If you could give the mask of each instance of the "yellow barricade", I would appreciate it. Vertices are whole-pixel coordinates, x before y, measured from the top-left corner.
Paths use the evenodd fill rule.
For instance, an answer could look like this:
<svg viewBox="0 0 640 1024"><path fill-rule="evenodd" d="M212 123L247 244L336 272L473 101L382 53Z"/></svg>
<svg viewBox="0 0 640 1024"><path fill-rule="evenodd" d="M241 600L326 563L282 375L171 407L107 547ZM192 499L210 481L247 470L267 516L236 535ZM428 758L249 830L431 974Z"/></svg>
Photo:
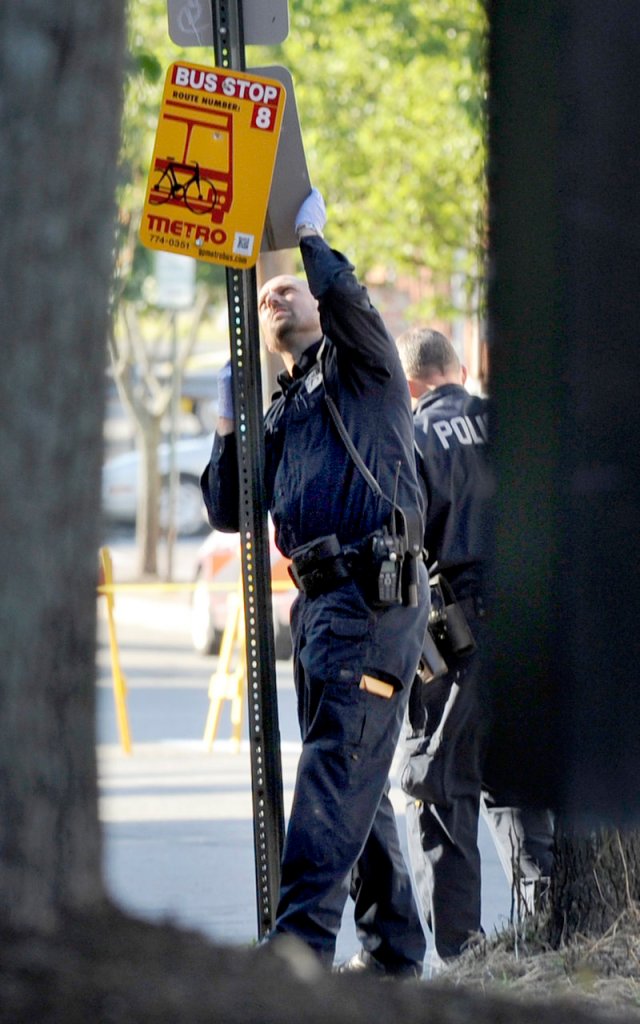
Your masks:
<svg viewBox="0 0 640 1024"><path fill-rule="evenodd" d="M229 590L228 609L216 669L211 675L208 690L209 706L203 739L208 750L212 749L216 737L224 700L231 702L232 739L236 752L240 750L247 673L244 628L244 611L242 579L235 583L208 583L209 590ZM176 591L193 591L195 583L128 583L114 584L111 554L108 548L103 547L99 550L101 577L97 592L106 597L115 707L121 744L126 754L131 753L132 748L126 700L127 688L126 680L121 668L115 626L114 612L115 592ZM293 584L282 581L272 581L272 591L290 590Z"/></svg>
<svg viewBox="0 0 640 1024"><path fill-rule="evenodd" d="M235 592L229 593L227 617L222 637L216 670L212 673L209 685L209 708L204 735L207 750L211 750L217 733L223 701L227 700L231 702L232 741L236 751L240 749L246 675L246 654L244 642L244 612L242 596L242 583Z"/></svg>
<svg viewBox="0 0 640 1024"><path fill-rule="evenodd" d="M131 753L132 748L126 699L127 686L120 664L114 617L114 602L113 573L111 553L107 547L101 547L99 552L101 575L104 582L103 586L98 588L105 596L107 603L107 612L111 659L114 697L118 727L121 744L125 753Z"/></svg>
<svg viewBox="0 0 640 1024"><path fill-rule="evenodd" d="M223 701L231 701L232 742L237 753L240 749L247 681L243 591L242 578L237 585L237 589L229 594L227 617L222 637L216 670L212 673L209 686L209 696L210 704L204 734L204 740L209 751L212 749L219 723ZM292 588L292 584L274 580L271 587L275 592Z"/></svg>

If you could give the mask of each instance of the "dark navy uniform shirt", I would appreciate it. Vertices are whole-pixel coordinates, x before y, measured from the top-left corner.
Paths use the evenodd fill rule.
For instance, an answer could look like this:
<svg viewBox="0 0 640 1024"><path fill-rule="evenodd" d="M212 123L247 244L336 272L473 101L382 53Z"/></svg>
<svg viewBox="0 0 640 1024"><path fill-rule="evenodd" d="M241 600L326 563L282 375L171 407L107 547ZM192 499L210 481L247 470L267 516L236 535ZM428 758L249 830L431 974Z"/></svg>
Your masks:
<svg viewBox="0 0 640 1024"><path fill-rule="evenodd" d="M460 384L445 384L420 397L414 412L416 443L420 453L419 466L421 480L426 490L427 509L425 539L429 566L435 561L458 593L478 589L471 584L481 581L481 564L486 555L489 507L493 492L493 476L488 457L488 401L468 393Z"/></svg>
<svg viewBox="0 0 640 1024"><path fill-rule="evenodd" d="M302 239L301 250L309 287L318 302L324 338L307 350L292 375L280 374L281 393L276 396L265 417L265 486L278 548L287 557L298 546L334 532L342 543L357 541L390 520L391 503L375 496L354 464L332 420L324 396L324 386L337 405L353 444L385 495L392 500L397 481L396 503L413 514L422 507L416 473L412 416L408 390L395 345L363 286L358 283L350 263L317 235ZM224 531L238 530L238 490L235 435L215 436L211 460L201 480L211 526Z"/></svg>

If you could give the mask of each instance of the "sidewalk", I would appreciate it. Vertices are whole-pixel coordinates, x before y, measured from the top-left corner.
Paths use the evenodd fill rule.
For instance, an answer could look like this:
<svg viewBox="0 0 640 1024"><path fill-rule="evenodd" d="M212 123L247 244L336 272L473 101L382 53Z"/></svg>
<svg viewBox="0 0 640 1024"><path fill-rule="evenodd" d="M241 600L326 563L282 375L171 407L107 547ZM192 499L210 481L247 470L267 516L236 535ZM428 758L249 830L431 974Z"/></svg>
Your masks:
<svg viewBox="0 0 640 1024"><path fill-rule="evenodd" d="M229 711L225 706L211 753L202 740L208 708L208 683L217 659L198 656L190 647L186 598L125 593L116 597L115 610L121 666L127 682L127 703L133 750L128 757L118 743L105 612L99 601L98 710L97 718L100 816L103 827L105 873L112 896L128 910L151 920L169 919L224 943L251 944L258 939L249 740L243 739L239 753L232 744ZM289 663L279 662L277 682L285 814L290 807L300 746L296 717L292 671ZM339 940L338 956L345 959L358 949L352 921L347 921Z"/></svg>
<svg viewBox="0 0 640 1024"><path fill-rule="evenodd" d="M104 605L99 600L98 708L97 717L100 811L104 832L105 873L112 896L127 910L153 920L171 919L223 943L251 944L257 937L251 786L248 740L243 741L239 754L233 751L228 709L224 711L212 752L207 751L202 740L208 707L208 683L217 659L200 657L192 650L188 630L188 595L156 595L124 593L116 598L116 620L122 670L127 680L129 717L133 744L133 754L126 756L118 743ZM277 676L285 813L290 805L300 744L296 716L291 664L278 661ZM511 896L493 845L481 824L484 902L483 923L487 933L507 923ZM350 903L338 942L337 959L348 958L358 949ZM404 844L404 801L396 782L391 791Z"/></svg>
<svg viewBox="0 0 640 1024"><path fill-rule="evenodd" d="M252 810L248 743L236 754L228 740L217 741L211 753L204 751L202 741L171 740L135 745L133 756L127 758L113 745L100 747L99 760L101 783L100 816L105 828L107 877L114 896L129 909L152 920L170 918L188 928L195 928L222 943L251 944L257 937L257 916L255 891ZM298 754L293 744L286 744L282 758L286 797L289 802Z"/></svg>

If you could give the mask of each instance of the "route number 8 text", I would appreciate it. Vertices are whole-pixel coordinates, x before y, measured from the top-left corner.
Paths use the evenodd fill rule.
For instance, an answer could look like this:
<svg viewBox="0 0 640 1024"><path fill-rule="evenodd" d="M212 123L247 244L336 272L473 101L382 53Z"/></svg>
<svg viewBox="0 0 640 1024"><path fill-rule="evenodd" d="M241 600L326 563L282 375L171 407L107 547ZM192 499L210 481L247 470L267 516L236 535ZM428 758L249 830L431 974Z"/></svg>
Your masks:
<svg viewBox="0 0 640 1024"><path fill-rule="evenodd" d="M261 106L255 105L251 122L251 127L257 128L264 131L273 131L274 127L274 113L273 109L267 106Z"/></svg>

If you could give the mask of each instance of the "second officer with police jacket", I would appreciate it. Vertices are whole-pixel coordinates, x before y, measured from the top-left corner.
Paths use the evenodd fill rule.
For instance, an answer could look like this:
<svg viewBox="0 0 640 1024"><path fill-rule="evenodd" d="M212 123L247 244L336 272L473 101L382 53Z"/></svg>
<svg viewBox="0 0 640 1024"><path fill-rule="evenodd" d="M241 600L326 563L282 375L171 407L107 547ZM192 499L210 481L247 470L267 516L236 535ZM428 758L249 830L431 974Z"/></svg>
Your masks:
<svg viewBox="0 0 640 1024"><path fill-rule="evenodd" d="M481 793L488 783L486 759L489 730L487 711L487 636L485 571L494 483L488 452L488 400L469 393L464 386L467 374L450 341L437 331L416 327L397 338L401 361L416 405L414 413L420 477L427 492L425 543L432 572L433 590L432 628L445 656L447 672L426 682L418 675L410 696L401 784L409 798L406 816L410 859L419 900L434 938L437 955L431 965L440 970L444 962L459 955L481 928L481 870L478 834ZM510 808L494 794L488 817L499 853L517 877L538 879L549 872L552 859L553 824L547 811L529 808Z"/></svg>

